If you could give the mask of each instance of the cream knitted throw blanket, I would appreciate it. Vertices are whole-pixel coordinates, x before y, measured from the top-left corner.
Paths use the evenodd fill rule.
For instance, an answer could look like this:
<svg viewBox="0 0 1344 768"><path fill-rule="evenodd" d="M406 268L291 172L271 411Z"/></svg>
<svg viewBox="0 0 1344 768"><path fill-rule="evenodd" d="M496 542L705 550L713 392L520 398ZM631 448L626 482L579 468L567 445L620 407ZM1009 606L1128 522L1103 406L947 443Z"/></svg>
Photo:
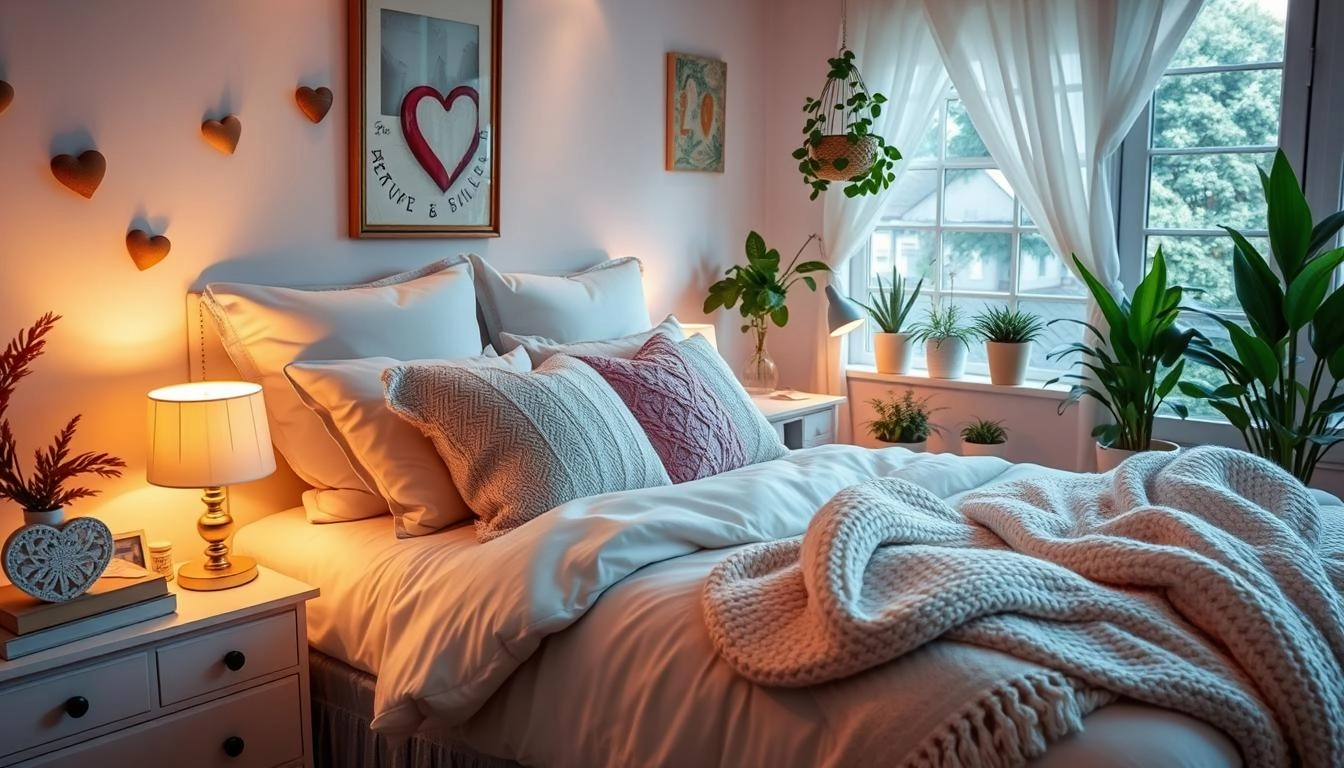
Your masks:
<svg viewBox="0 0 1344 768"><path fill-rule="evenodd" d="M1304 487L1273 465L1243 452L1201 446L1175 455L1142 453L1107 475L1049 474L967 494L954 508L917 485L894 479L873 480L841 491L819 511L803 537L750 547L723 561L711 574L703 595L706 620L716 650L742 675L764 685L805 686L852 675L943 638L988 647L1057 671L1077 684L1060 688L1071 696L1090 687L1188 714L1222 729L1239 747L1247 766L1344 766L1344 533L1338 520L1323 521L1320 507ZM950 764L999 764L992 753L1003 720L951 723L942 733L961 733L980 749L942 749ZM1031 719L1030 709L1010 715Z"/></svg>

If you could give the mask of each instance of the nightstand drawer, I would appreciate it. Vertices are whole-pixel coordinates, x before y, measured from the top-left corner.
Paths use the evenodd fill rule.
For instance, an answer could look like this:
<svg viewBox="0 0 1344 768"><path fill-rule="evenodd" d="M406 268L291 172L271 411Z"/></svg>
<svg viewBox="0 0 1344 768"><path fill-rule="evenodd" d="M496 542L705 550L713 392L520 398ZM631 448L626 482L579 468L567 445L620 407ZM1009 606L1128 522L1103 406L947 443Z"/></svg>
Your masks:
<svg viewBox="0 0 1344 768"><path fill-rule="evenodd" d="M222 630L188 641L162 647L157 652L161 704L165 706L297 665L298 644L294 613L289 612Z"/></svg>
<svg viewBox="0 0 1344 768"><path fill-rule="evenodd" d="M151 707L147 655L138 653L29 684L7 689L0 694L0 754L7 754L69 736L148 711Z"/></svg>
<svg viewBox="0 0 1344 768"><path fill-rule="evenodd" d="M303 758L302 731L297 727L300 717L300 684L298 676L291 676L157 720L152 723L71 748L25 765L35 768L86 768L91 765L148 768L269 768ZM232 757L225 751L227 747L238 751Z"/></svg>
<svg viewBox="0 0 1344 768"><path fill-rule="evenodd" d="M802 447L812 447L829 444L835 442L835 412L832 408L827 410L805 415L802 419Z"/></svg>

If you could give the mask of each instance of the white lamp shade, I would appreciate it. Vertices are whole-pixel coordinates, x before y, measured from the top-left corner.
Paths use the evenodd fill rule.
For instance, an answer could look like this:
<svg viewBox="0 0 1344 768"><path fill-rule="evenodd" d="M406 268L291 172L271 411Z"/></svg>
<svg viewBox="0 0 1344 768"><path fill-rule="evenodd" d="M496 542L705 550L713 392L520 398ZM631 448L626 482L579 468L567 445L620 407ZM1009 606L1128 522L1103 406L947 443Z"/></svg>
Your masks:
<svg viewBox="0 0 1344 768"><path fill-rule="evenodd" d="M704 337L717 352L715 325L707 323L681 323L682 328L688 338L693 335L700 335Z"/></svg>
<svg viewBox="0 0 1344 768"><path fill-rule="evenodd" d="M209 488L256 480L274 472L275 466L261 387L255 383L226 381L205 381L159 388L149 393L149 447L146 472L148 483L159 486L181 488Z"/></svg>

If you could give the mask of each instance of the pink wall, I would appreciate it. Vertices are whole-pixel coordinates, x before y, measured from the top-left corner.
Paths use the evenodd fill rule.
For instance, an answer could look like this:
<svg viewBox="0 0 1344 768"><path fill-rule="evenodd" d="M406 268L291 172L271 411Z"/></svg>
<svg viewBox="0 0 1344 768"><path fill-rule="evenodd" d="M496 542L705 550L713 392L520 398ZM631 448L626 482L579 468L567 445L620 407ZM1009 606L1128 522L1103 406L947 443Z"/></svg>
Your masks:
<svg viewBox="0 0 1344 768"><path fill-rule="evenodd" d="M194 511L196 494L147 487L143 479L145 391L186 379L184 293L205 278L313 284L363 279L467 250L481 251L504 269L559 272L593 263L604 255L637 255L645 261L649 308L656 317L671 311L698 322L704 287L739 256L746 231L764 227L770 197L762 194L768 58L765 0L508 0L503 4L502 236L496 240L356 241L345 238L345 4L323 0L46 0L0 3L0 77L15 86L16 99L0 119L0 344L48 309L64 315L34 375L22 383L10 413L26 455L75 412L85 414L76 449L108 451L128 459L130 470L122 480L89 483L106 493L73 511L98 513L116 529L141 528L185 543L191 538L188 518L142 513L171 505ZM725 174L668 173L663 170L664 55L669 49L719 57L729 64ZM47 170L50 156L91 146L106 154L110 171L94 198L86 201L57 184ZM148 272L136 272L123 247L124 232L137 220L172 238L171 256ZM202 143L197 126L219 108L238 114L245 128L236 154L227 158ZM299 83L331 85L337 104L324 122L313 126L296 111L292 93ZM19 519L13 504L0 502L0 532ZM720 333L731 348L736 333Z"/></svg>

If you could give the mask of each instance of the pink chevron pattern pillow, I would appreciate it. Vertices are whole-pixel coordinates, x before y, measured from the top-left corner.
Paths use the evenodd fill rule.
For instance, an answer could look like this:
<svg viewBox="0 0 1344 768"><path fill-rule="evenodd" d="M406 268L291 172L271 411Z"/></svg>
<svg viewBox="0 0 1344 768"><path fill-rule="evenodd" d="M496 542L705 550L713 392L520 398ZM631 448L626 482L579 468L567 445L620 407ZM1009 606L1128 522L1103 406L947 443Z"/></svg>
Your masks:
<svg viewBox="0 0 1344 768"><path fill-rule="evenodd" d="M662 334L654 334L631 359L597 356L575 356L596 370L616 392L643 429L674 484L710 476L747 465L746 448L735 424L708 384L695 370L675 341Z"/></svg>

